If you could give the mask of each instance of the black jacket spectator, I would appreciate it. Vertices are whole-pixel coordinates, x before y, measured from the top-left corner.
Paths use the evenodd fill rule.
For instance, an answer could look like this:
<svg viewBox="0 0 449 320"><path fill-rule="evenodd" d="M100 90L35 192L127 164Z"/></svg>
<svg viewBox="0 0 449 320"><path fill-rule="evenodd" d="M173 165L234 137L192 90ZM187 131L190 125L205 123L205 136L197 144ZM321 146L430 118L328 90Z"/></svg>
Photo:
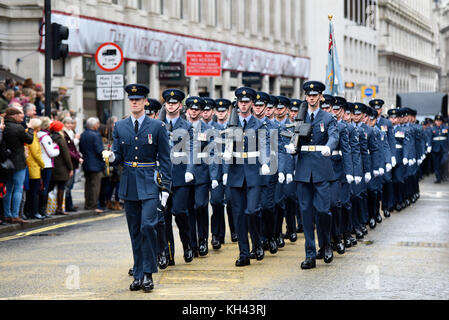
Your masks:
<svg viewBox="0 0 449 320"><path fill-rule="evenodd" d="M27 133L24 127L14 119L10 117L11 115L10 109L15 109L11 108L7 110L5 121L5 125L4 136L5 144L7 149L11 150L11 154L10 158L15 166L15 170L17 171L25 169L27 167L25 154L24 147L24 143L29 144L33 142L34 137L32 128ZM16 111L12 111L13 114Z"/></svg>

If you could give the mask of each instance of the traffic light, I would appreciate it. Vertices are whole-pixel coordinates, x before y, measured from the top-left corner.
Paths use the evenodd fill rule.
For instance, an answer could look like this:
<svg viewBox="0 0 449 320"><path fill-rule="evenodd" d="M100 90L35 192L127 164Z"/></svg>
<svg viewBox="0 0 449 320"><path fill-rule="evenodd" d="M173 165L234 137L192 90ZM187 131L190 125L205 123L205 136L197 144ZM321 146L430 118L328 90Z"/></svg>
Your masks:
<svg viewBox="0 0 449 320"><path fill-rule="evenodd" d="M52 43L53 41L52 50L52 60L56 60L67 57L69 52L69 46L66 44L62 43L63 40L67 40L69 36L69 29L66 27L57 23L52 23L52 29L51 27L52 33Z"/></svg>

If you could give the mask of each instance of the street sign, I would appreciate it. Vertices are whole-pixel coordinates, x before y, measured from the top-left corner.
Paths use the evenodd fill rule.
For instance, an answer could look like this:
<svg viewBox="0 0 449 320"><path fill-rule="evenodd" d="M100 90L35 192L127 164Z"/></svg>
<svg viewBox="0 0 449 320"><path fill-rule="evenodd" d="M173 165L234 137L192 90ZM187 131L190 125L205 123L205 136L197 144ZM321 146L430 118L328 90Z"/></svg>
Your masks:
<svg viewBox="0 0 449 320"><path fill-rule="evenodd" d="M193 76L202 77L221 77L222 64L221 61L222 61L221 52L202 52L186 51L186 77L195 77Z"/></svg>
<svg viewBox="0 0 449 320"><path fill-rule="evenodd" d="M366 86L362 86L362 98L376 98L377 91L375 86L369 86L371 87Z"/></svg>
<svg viewBox="0 0 449 320"><path fill-rule="evenodd" d="M164 81L180 81L182 78L182 73L183 67L181 63L165 63L161 62L160 64L159 62L159 80Z"/></svg>
<svg viewBox="0 0 449 320"><path fill-rule="evenodd" d="M96 78L97 88L104 88L119 87L123 87L124 85L124 76L120 74L113 74L109 75L105 74L98 74Z"/></svg>
<svg viewBox="0 0 449 320"><path fill-rule="evenodd" d="M95 55L96 63L100 69L106 72L112 72L118 70L122 65L124 61L124 57L123 52L120 46L114 43L105 43L100 45L97 50Z"/></svg>
<svg viewBox="0 0 449 320"><path fill-rule="evenodd" d="M124 100L124 90L121 86L121 88L112 88L108 87L110 88L97 88L97 100L100 101L107 101L114 100L112 101L120 100Z"/></svg>

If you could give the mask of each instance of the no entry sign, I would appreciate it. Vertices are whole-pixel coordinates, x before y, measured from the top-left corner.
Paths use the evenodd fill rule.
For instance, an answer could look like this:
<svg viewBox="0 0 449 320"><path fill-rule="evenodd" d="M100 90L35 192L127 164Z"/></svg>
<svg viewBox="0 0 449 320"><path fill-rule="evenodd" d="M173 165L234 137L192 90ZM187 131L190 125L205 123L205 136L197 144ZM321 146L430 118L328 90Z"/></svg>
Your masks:
<svg viewBox="0 0 449 320"><path fill-rule="evenodd" d="M221 59L221 52L201 52L187 51L186 54L186 77L192 77L196 76L201 77L221 77Z"/></svg>
<svg viewBox="0 0 449 320"><path fill-rule="evenodd" d="M97 50L95 55L96 63L100 69L106 72L112 72L118 70L122 65L124 61L124 57L123 52L120 46L114 43L105 43L100 45Z"/></svg>

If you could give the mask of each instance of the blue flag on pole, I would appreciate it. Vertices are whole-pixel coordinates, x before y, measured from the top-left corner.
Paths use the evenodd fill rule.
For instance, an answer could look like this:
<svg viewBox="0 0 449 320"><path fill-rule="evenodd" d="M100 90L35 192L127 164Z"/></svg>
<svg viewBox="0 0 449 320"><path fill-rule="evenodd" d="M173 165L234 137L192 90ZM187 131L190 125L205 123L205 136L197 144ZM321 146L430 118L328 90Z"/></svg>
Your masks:
<svg viewBox="0 0 449 320"><path fill-rule="evenodd" d="M344 90L341 74L339 60L336 45L334 33L334 28L331 17L329 17L330 22L329 25L329 35L328 58L328 65L326 75L326 79L325 83L326 85L326 89L325 94L333 95L334 96L343 94Z"/></svg>

